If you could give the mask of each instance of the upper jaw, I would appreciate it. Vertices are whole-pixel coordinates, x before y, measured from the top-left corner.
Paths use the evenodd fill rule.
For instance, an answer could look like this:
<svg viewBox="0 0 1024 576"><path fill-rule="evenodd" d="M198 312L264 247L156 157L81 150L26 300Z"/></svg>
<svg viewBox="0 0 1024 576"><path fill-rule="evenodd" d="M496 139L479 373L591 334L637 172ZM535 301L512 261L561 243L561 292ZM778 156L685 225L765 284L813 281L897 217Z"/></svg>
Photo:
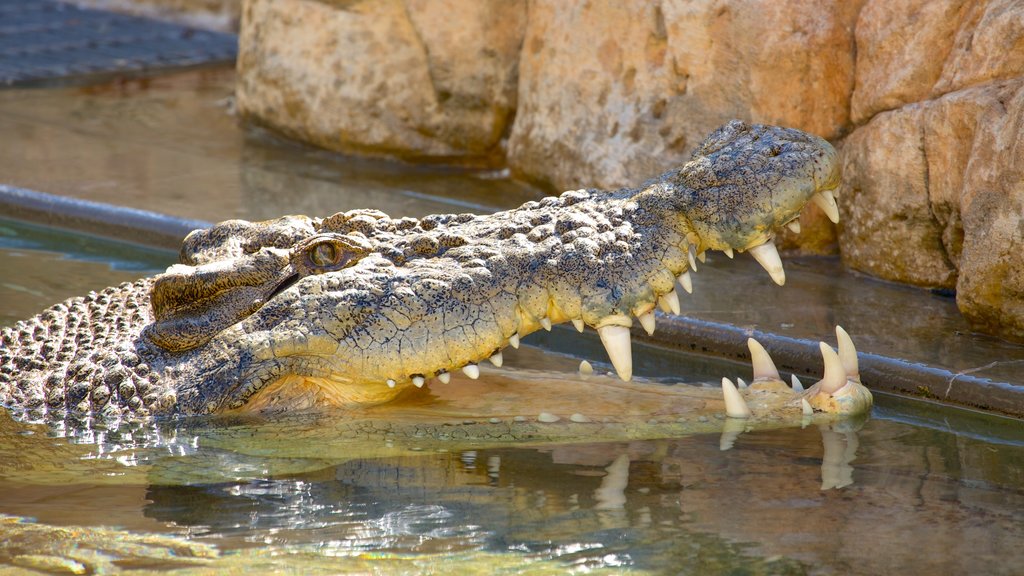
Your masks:
<svg viewBox="0 0 1024 576"><path fill-rule="evenodd" d="M838 222L838 213L831 191L838 187L840 180L840 166L836 150L825 140L798 130L733 122L708 137L710 141L723 140L718 146L704 146L698 149L682 171L684 181L694 192L685 210L699 242L698 251L707 249L745 251L772 240L777 230L797 219L805 205L812 201L822 207L833 222ZM720 209L724 204L731 208L725 212Z"/></svg>

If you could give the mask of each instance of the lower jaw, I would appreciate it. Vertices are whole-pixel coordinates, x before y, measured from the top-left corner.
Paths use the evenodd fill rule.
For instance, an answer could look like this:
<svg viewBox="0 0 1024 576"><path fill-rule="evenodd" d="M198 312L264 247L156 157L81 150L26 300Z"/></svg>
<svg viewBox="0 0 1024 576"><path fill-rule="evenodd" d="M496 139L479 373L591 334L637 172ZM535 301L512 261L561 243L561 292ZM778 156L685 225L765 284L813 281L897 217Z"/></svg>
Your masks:
<svg viewBox="0 0 1024 576"><path fill-rule="evenodd" d="M222 411L226 414L259 413L275 413L308 410L323 408L354 408L385 403L393 400L402 393L402 389L369 385L357 382L291 374L281 377L265 386L248 399L241 407Z"/></svg>

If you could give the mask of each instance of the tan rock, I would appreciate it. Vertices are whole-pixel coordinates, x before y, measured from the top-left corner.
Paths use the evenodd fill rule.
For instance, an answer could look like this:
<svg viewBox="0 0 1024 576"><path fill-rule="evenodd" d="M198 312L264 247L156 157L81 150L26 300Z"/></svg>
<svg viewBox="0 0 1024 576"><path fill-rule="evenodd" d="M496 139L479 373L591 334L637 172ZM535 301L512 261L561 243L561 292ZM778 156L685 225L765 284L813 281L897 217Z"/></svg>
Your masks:
<svg viewBox="0 0 1024 576"><path fill-rule="evenodd" d="M996 80L1010 79L1024 75L1024 4L1019 0L988 0L969 2L962 24L957 32L955 42L940 79L933 92L935 96L981 83Z"/></svg>
<svg viewBox="0 0 1024 576"><path fill-rule="evenodd" d="M905 104L927 99L942 75L945 62L952 50L957 30L971 0L869 0L860 12L856 29L857 58L856 63L856 88L852 94L851 111L853 121L859 123L867 121L876 113L901 107Z"/></svg>
<svg viewBox="0 0 1024 576"><path fill-rule="evenodd" d="M956 93L955 98L970 101L965 103L953 102L949 109L953 113L963 110L974 114L976 128L968 162L950 169L960 168L964 174L960 206L964 237L956 301L961 311L972 324L984 330L1020 340L1024 338L1024 78L984 88ZM936 114L938 123L947 120L940 114Z"/></svg>
<svg viewBox="0 0 1024 576"><path fill-rule="evenodd" d="M853 25L860 2L829 2L752 0L737 2L591 3L583 5L550 0L530 3L529 21L520 67L519 106L509 143L509 163L517 175L556 190L585 186L616 187L632 184L685 161L690 150L713 128L732 118L789 125L829 137L838 136L848 124L848 98L853 85ZM811 234L820 221L817 245L830 245L831 226L809 214L806 220Z"/></svg>
<svg viewBox="0 0 1024 576"><path fill-rule="evenodd" d="M521 1L440 0L436 2L390 0L341 2L310 0L247 0L244 6L240 42L237 102L240 114L289 135L333 150L423 159L478 160L495 154L515 106L515 77L520 43L525 25L525 5Z"/></svg>
<svg viewBox="0 0 1024 576"><path fill-rule="evenodd" d="M841 208L844 221L839 233L843 261L854 268L890 280L931 287L956 288L958 305L968 320L981 329L1017 339L1024 338L1024 98L1024 78L972 87L932 100L881 113L846 139L842 150L844 174Z"/></svg>
<svg viewBox="0 0 1024 576"><path fill-rule="evenodd" d="M882 278L929 287L953 288L956 281L956 270L947 257L942 241L942 231L932 214L928 186L928 164L925 158L922 136L923 105L911 105L895 111L881 113L846 139L843 148L843 183L840 193L841 224L839 237L840 249L844 263L854 268Z"/></svg>
<svg viewBox="0 0 1024 576"><path fill-rule="evenodd" d="M1024 73L1024 4L1017 0L868 0L859 16L856 29L857 56L856 69L856 87L852 96L851 111L853 122L860 123L867 121L876 113L994 80L1013 78Z"/></svg>
<svg viewBox="0 0 1024 576"><path fill-rule="evenodd" d="M667 2L663 4L595 2L582 6L550 0L532 3L520 71L520 105L509 146L512 164L526 176L546 178L562 189L586 183L608 186L623 185L676 163L711 130L732 117L786 124L834 137L847 121L846 100L852 81L851 34L853 11L845 4L811 10L797 2L735 2L721 5L711 2ZM846 48L846 54L817 55L826 48ZM796 40L790 32L806 29L806 37ZM804 68L804 76L796 77L789 71ZM645 171L638 166L658 165Z"/></svg>

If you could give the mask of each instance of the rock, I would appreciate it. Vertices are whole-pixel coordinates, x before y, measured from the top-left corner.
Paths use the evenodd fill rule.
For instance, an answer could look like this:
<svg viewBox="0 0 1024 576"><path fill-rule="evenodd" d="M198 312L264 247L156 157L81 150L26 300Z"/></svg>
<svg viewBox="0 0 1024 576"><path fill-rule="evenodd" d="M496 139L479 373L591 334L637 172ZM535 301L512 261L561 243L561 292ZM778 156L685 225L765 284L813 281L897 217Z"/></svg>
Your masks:
<svg viewBox="0 0 1024 576"><path fill-rule="evenodd" d="M957 29L969 0L869 0L863 8L858 19L856 31L857 58L856 65L856 88L852 93L851 112L854 122L865 122L878 112L898 108L906 104L927 99L942 75L944 64L952 49Z"/></svg>
<svg viewBox="0 0 1024 576"><path fill-rule="evenodd" d="M898 108L906 104L932 98L984 82L1015 77L1024 74L1024 4L1016 0L996 0L988 2L974 2L970 0L869 0L861 12L856 27L857 58L856 67L856 87L852 96L852 118L855 123L865 122L878 112Z"/></svg>
<svg viewBox="0 0 1024 576"><path fill-rule="evenodd" d="M975 132L967 163L949 167L963 174L960 198L960 209L964 236L956 301L961 311L972 324L980 329L1024 341L1024 78L1014 81L958 92L946 99L945 106L936 109L933 125L942 131L946 122L957 122L956 114L975 118Z"/></svg>
<svg viewBox="0 0 1024 576"><path fill-rule="evenodd" d="M615 187L629 185L680 163L708 132L731 118L789 125L834 139L848 125L848 98L853 85L853 27L860 2L829 2L752 0L743 2L590 3L581 5L550 0L532 1L520 68L519 105L509 144L509 163L517 175L558 190L583 186Z"/></svg>
<svg viewBox="0 0 1024 576"><path fill-rule="evenodd" d="M954 288L956 280L956 270L947 257L941 240L942 232L932 213L927 180L928 169L922 139L922 119L925 109L920 105L911 105L895 111L881 113L846 139L843 148L843 184L839 195L841 216L839 243L844 264L879 277L929 287Z"/></svg>
<svg viewBox="0 0 1024 576"><path fill-rule="evenodd" d="M844 264L885 279L931 287L956 288L958 306L973 326L1018 340L1024 337L1024 127L1024 78L970 88L880 114L847 138L842 149L844 176L840 203L843 219L839 237Z"/></svg>
<svg viewBox="0 0 1024 576"><path fill-rule="evenodd" d="M515 107L515 76L526 13L524 2L500 0L406 0L327 2L315 0L248 0L244 6L238 66L237 108L243 116L292 136L337 151L420 159L479 162L500 153L499 145Z"/></svg>

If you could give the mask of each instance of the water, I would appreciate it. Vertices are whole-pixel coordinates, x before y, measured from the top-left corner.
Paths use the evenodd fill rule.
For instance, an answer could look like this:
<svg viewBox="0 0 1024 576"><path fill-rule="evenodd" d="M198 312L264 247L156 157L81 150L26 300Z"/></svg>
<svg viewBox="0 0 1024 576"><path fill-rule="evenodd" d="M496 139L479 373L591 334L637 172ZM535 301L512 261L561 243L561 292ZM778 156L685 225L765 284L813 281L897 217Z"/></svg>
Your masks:
<svg viewBox="0 0 1024 576"><path fill-rule="evenodd" d="M351 435L349 414L300 414L271 421L195 419L75 434L20 424L0 414L0 572L34 567L52 570L329 573L738 574L1020 573L1024 551L1024 429L1020 422L881 395L871 419L859 425L754 430L735 437L731 450L722 451L721 419L617 430L613 439L574 432L568 424L507 423L514 438L486 438L484 424L455 421L419 434L397 425L391 433ZM0 226L1 322L8 324L62 298L160 270L173 255L4 221ZM484 377L524 380L543 368L550 378L571 379L580 359L603 360L595 340L558 330L550 335L531 336L520 351L506 350L506 369ZM635 363L654 380L712 381L722 374L745 374L746 367L640 346Z"/></svg>

